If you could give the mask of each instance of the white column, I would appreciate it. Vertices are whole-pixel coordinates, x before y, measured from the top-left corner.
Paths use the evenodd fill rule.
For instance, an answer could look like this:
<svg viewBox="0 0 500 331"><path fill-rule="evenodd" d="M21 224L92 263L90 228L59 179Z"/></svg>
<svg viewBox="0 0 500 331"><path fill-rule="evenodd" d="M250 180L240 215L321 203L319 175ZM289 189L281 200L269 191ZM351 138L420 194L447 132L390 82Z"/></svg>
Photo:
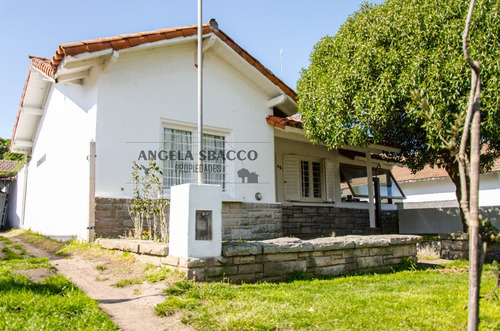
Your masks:
<svg viewBox="0 0 500 331"><path fill-rule="evenodd" d="M371 153L367 151L366 156L367 176L369 207L369 214L370 228L375 228L376 226L375 206L374 195L373 177L372 170L372 164Z"/></svg>
<svg viewBox="0 0 500 331"><path fill-rule="evenodd" d="M222 249L222 221L221 217L222 203L221 197L222 193L220 185L214 185L190 183L171 187L170 217L169 226L169 255L179 257L217 257L221 255ZM197 212L211 212L211 223L208 238L197 238L197 222L196 218ZM198 224L206 227L207 224Z"/></svg>

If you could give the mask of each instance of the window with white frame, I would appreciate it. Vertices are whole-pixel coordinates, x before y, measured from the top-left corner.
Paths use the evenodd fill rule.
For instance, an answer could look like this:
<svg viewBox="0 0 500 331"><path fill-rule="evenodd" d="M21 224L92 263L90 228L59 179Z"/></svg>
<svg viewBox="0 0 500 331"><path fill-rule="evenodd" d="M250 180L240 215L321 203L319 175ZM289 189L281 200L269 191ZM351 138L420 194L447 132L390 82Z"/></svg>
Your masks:
<svg viewBox="0 0 500 331"><path fill-rule="evenodd" d="M164 189L170 189L171 186L194 182L197 178L197 172L194 170L196 166L198 156L193 144L193 139L194 131L169 128L164 128L163 149L169 153L173 151L174 158L170 157L163 161L163 183ZM224 191L226 188L226 167L224 155L225 151L225 137L211 134L203 134L203 146L205 159L202 162L205 184L212 184L221 185Z"/></svg>
<svg viewBox="0 0 500 331"><path fill-rule="evenodd" d="M216 135L204 134L203 137L203 148L206 152L205 154L206 158L202 162L203 166L208 170L204 174L204 183L209 184L221 185L224 192L225 190L226 186L226 168L225 159L223 156L225 153L225 137Z"/></svg>
<svg viewBox="0 0 500 331"><path fill-rule="evenodd" d="M284 196L285 200L292 201L317 202L333 202L333 162L328 160L298 155L287 154L283 156L283 168Z"/></svg>
<svg viewBox="0 0 500 331"><path fill-rule="evenodd" d="M189 165L193 165L193 161L184 157L185 160L180 160L169 158L163 161L163 184L164 188L168 189L172 186L188 183L191 183L194 176L191 171L184 171L184 169L189 170ZM174 151L174 154L186 155L188 152L192 152L192 132L188 131L168 128L164 128L164 143L163 147L165 151Z"/></svg>

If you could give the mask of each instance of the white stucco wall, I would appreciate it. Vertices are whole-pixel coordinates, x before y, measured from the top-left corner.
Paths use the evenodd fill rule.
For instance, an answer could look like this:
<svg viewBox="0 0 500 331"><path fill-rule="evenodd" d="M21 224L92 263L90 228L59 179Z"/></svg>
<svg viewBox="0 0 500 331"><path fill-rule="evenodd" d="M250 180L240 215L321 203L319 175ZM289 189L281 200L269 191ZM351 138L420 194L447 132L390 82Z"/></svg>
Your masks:
<svg viewBox="0 0 500 331"><path fill-rule="evenodd" d="M96 99L96 77L93 73L90 78L85 80L83 85L68 85L60 83L53 85L48 97L35 140L31 158L28 168L28 176L25 217L23 227L58 238L78 237L84 240L87 236L89 189L89 165L86 158L89 153L89 141L95 138Z"/></svg>
<svg viewBox="0 0 500 331"><path fill-rule="evenodd" d="M141 150L158 150L161 146L164 125L196 128L197 118L197 77L194 63L196 46L194 42L188 44L172 45L152 50L120 54L119 60L106 73L102 73L99 82L97 125L97 140L96 195L103 197L122 197L131 195L131 169L133 161L137 161ZM260 192L263 197L262 202L275 202L274 163L273 147L274 141L273 128L266 123L266 116L273 112L266 106L270 97L241 73L218 56L209 51L205 54L204 67L204 117L205 133L214 133L226 135L226 149L247 150L252 149L258 151L258 158L254 161L234 162L228 161L228 189L223 199L227 199L255 202L255 193ZM259 175L259 184L242 184L236 172L243 167ZM138 163L147 164L146 160Z"/></svg>
<svg viewBox="0 0 500 331"><path fill-rule="evenodd" d="M412 203L444 201L456 201L456 197L455 193L456 189L454 183L447 177L443 178L400 183L400 184L407 196L405 203ZM480 206L495 206L500 205L500 199L498 198L500 195L500 175L497 173L489 173L480 175L480 187L479 200Z"/></svg>
<svg viewBox="0 0 500 331"><path fill-rule="evenodd" d="M399 213L401 233L444 233L461 231L462 229L455 192L456 189L450 178L446 178L399 183L405 193L407 198L400 207ZM500 206L500 173L488 173L480 175L480 182L479 203L482 213L493 222L500 225L500 215L492 214L491 210Z"/></svg>

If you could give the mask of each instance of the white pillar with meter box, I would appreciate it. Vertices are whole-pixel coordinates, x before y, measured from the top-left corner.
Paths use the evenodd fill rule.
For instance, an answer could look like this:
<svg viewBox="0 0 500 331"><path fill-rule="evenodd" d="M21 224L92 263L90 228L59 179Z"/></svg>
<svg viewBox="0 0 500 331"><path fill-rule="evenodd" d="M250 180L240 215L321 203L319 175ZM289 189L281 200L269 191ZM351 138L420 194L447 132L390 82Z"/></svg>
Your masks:
<svg viewBox="0 0 500 331"><path fill-rule="evenodd" d="M214 185L190 183L174 186L171 189L170 213L169 224L169 255L179 257L216 257L221 255L222 247L222 221L221 216L222 202L221 195L222 193L220 185Z"/></svg>

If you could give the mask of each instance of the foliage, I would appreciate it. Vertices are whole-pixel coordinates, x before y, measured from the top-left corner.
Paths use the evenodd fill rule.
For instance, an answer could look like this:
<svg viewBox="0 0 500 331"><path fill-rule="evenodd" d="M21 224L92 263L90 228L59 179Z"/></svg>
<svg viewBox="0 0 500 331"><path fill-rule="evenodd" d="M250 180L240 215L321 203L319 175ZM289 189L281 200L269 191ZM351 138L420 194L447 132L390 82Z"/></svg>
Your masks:
<svg viewBox="0 0 500 331"><path fill-rule="evenodd" d="M467 313L463 308L467 301L467 286L468 282L466 273L447 273L431 270L420 270L391 273L341 277L321 280L294 281L289 283L273 284L267 283L235 285L224 283L207 283L203 284L186 282L188 289L183 289L181 283L170 287L166 292L169 296L166 302L156 309L157 314L169 315L179 311L184 312L183 321L200 330L306 330L310 329L345 330L385 330L432 329L449 330L464 329ZM494 329L500 327L500 323L497 317L500 313L499 303L490 299L481 302L481 329ZM487 267L483 277L483 287L486 291L493 287L495 278Z"/></svg>
<svg viewBox="0 0 500 331"><path fill-rule="evenodd" d="M134 231L133 236L137 239L143 239L168 241L168 229L166 209L169 203L167 199L163 197L162 173L160 169L154 161L150 161L147 168L142 168L135 162L133 163L132 172L133 191L130 203L129 212L134 222ZM144 230L146 224L148 231ZM144 174L141 173L144 169Z"/></svg>
<svg viewBox="0 0 500 331"><path fill-rule="evenodd" d="M23 270L40 269L54 270L48 258L32 258L26 259L19 255L0 261L0 317L0 330L51 330L56 329L67 330L117 330L117 328L106 314L99 309L96 301L92 300L66 278L60 275L50 276L39 282L34 282L26 275L22 274ZM20 250L25 250L21 245L15 245L11 247ZM12 245L2 239L4 245Z"/></svg>
<svg viewBox="0 0 500 331"><path fill-rule="evenodd" d="M134 278L130 279L123 279L114 284L110 285L118 288L122 288L128 286L128 285L141 284L143 283L141 279L139 278Z"/></svg>
<svg viewBox="0 0 500 331"><path fill-rule="evenodd" d="M420 0L416 1L390 0L379 6L364 3L360 10L351 16L334 37L326 36L316 44L312 53L310 66L302 71L298 86L299 111L304 121L305 134L314 141L323 143L332 149L347 144L364 146L373 143L390 143L401 148L401 153L393 156L406 164L414 171L420 170L427 164L440 166L445 168L459 190L459 175L457 157L467 109L470 86L470 71L462 52L462 33L469 2L457 0ZM500 0L479 0L476 5L470 35L470 56L482 63L481 80L481 141L483 146L481 160L483 171L492 165L492 161L500 156L500 74Z"/></svg>
<svg viewBox="0 0 500 331"><path fill-rule="evenodd" d="M11 141L10 139L6 139L0 138L0 159L6 160L21 161L25 158L23 154L13 153L9 151L9 148Z"/></svg>
<svg viewBox="0 0 500 331"><path fill-rule="evenodd" d="M55 254L71 242L64 242L49 238L38 233L34 232L31 230L25 230L20 233L16 236L24 241L35 245L50 253Z"/></svg>

